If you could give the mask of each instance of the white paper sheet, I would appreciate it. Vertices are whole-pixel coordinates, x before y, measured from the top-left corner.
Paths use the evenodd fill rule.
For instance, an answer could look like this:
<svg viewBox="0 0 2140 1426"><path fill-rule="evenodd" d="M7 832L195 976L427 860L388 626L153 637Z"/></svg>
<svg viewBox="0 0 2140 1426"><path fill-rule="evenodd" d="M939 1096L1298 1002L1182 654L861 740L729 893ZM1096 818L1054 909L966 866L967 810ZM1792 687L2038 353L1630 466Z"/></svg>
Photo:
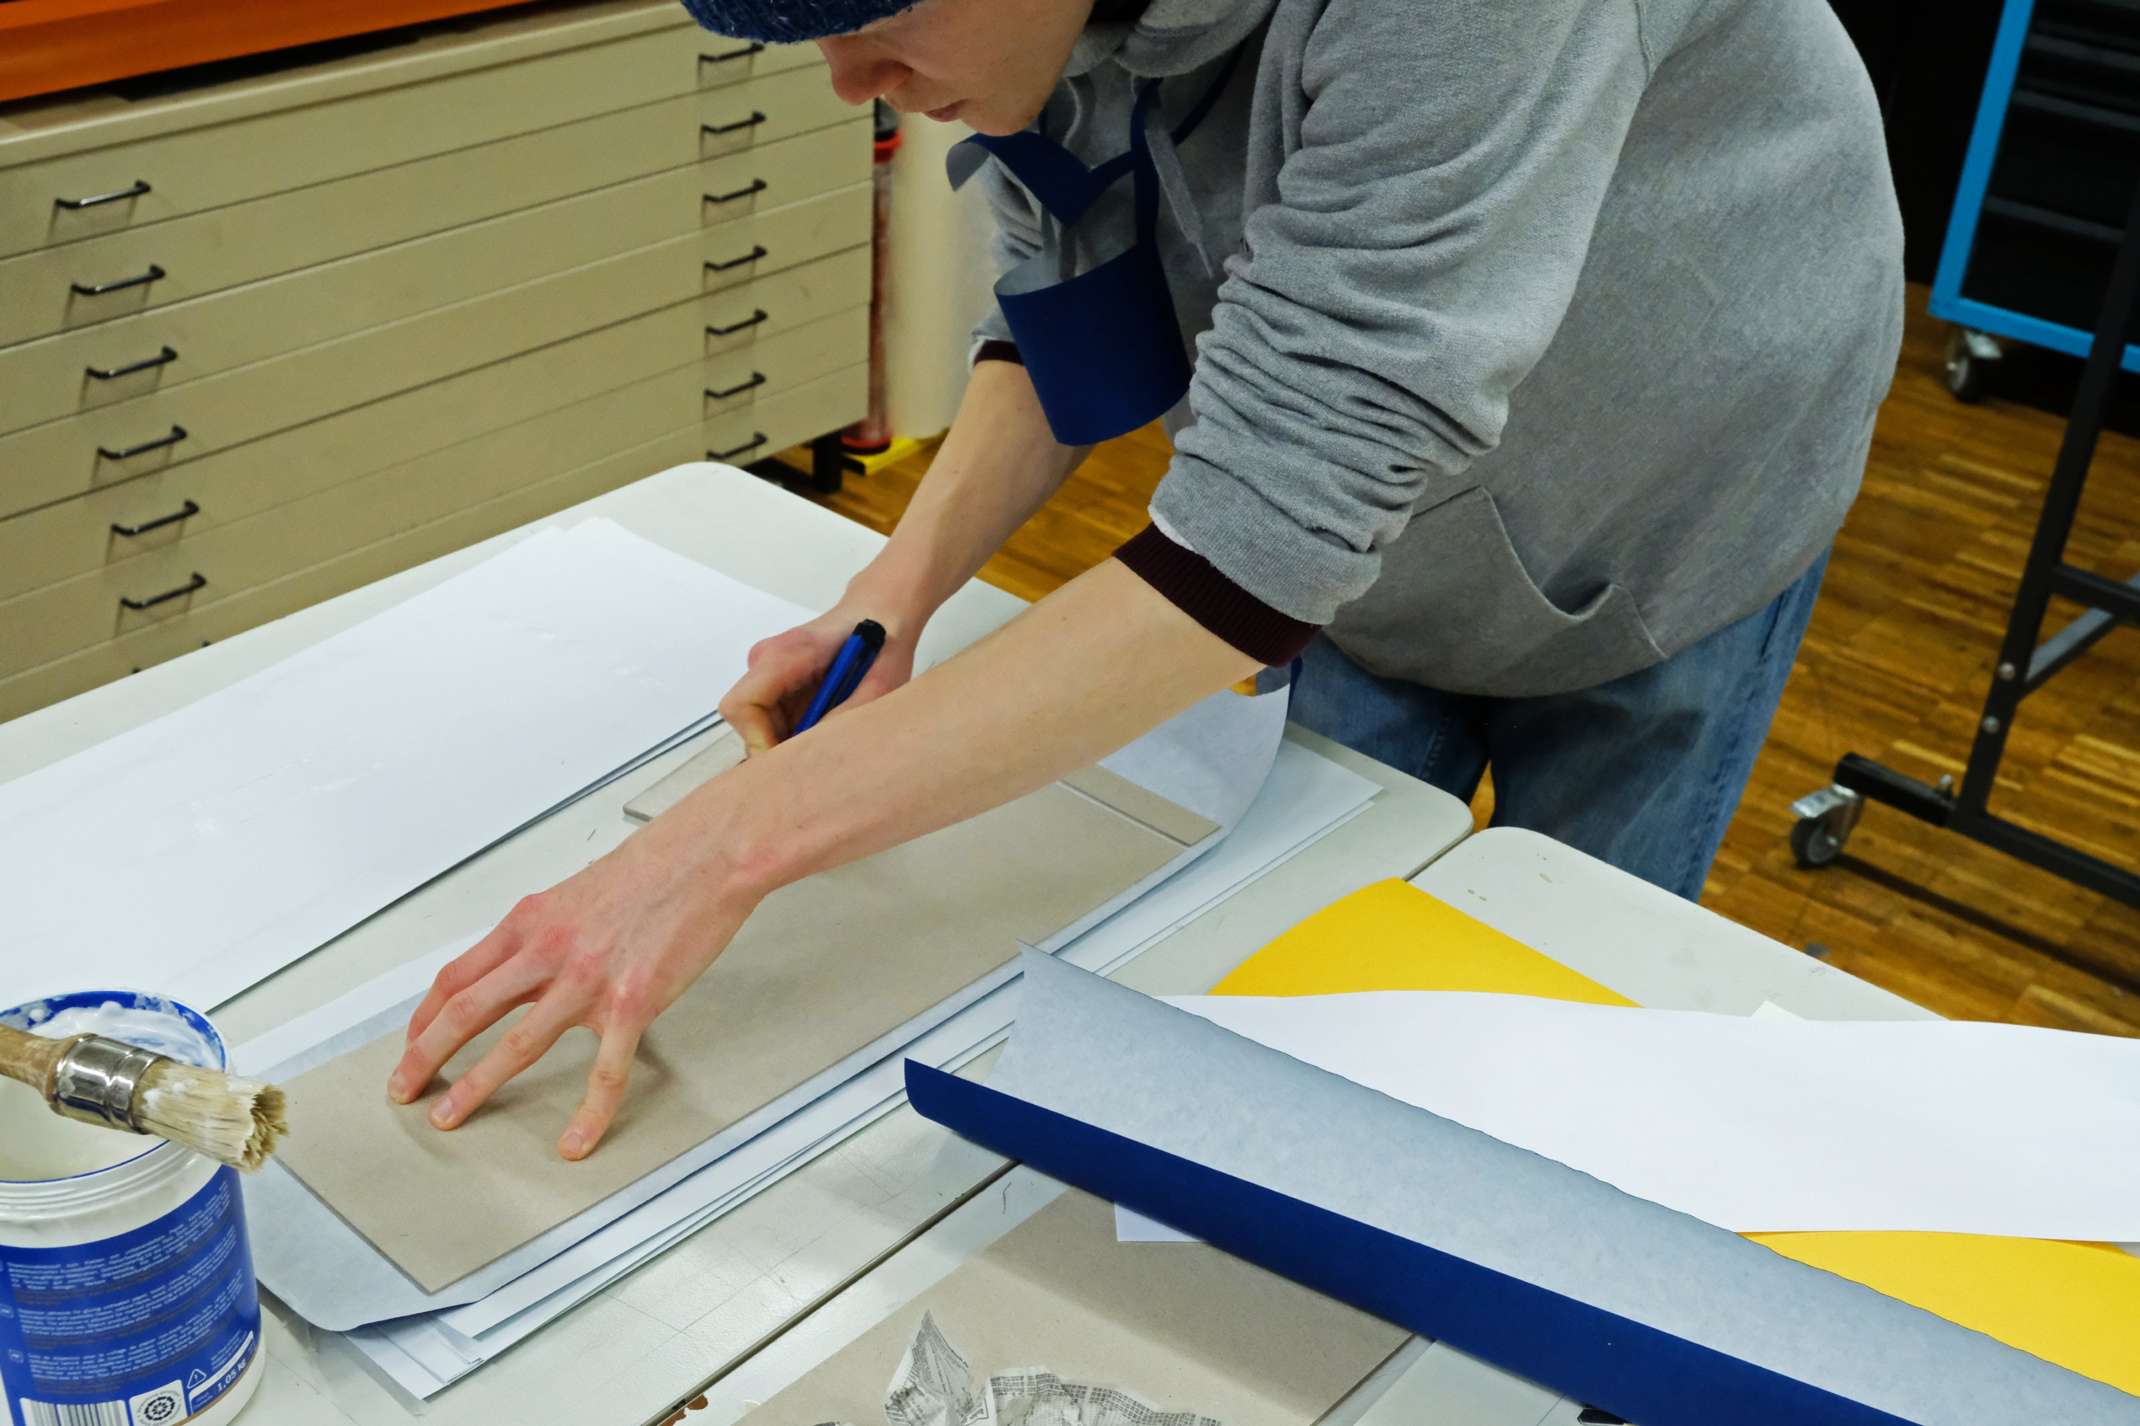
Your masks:
<svg viewBox="0 0 2140 1426"><path fill-rule="evenodd" d="M1629 1193L1736 1232L1919 1231L2095 1241L2140 1239L2140 1040L2007 1025L1960 1022L1828 1022L1584 1005L1505 994L1382 992L1304 997L1187 996L1170 1002L1250 1040L1591 1175Z"/></svg>
<svg viewBox="0 0 2140 1426"><path fill-rule="evenodd" d="M707 717L742 668L750 644L808 613L601 520L548 530L340 634L176 712L0 787L0 845L10 941L26 953L0 958L0 1005L87 986L145 987L208 1010Z"/></svg>
<svg viewBox="0 0 2140 1426"><path fill-rule="evenodd" d="M731 1153L565 1251L469 1304L398 1324L403 1340L421 1324L459 1333L485 1355L495 1354L903 1102L902 1062L909 1057L955 1069L1001 1041L1016 1010L1015 987L1004 985L924 1037L756 1138L745 1152ZM1374 784L1296 745L1284 745L1255 804L1216 851L1060 951L1061 959L1105 974L1364 810L1374 793ZM418 1399L433 1395L454 1379L429 1373L377 1328L350 1332L350 1344L369 1359L372 1369ZM323 1016L295 1036L316 1035L332 1028ZM433 971L408 972L413 996ZM365 1003L353 995L349 1009L362 1010ZM443 952L424 963L443 962Z"/></svg>

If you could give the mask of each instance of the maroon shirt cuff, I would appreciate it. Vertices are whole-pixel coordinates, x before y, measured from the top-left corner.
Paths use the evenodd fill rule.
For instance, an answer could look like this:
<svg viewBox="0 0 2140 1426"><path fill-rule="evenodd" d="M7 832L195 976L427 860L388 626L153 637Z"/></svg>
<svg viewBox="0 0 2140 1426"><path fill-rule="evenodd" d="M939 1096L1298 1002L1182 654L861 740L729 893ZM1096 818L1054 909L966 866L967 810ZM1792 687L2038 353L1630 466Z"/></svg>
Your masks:
<svg viewBox="0 0 2140 1426"><path fill-rule="evenodd" d="M975 356L974 365L988 361L1006 361L1023 367L1024 363L1018 347L1012 342L999 339L993 339L982 342Z"/></svg>
<svg viewBox="0 0 2140 1426"><path fill-rule="evenodd" d="M1269 666L1282 666L1299 655L1318 631L1318 626L1285 615L1241 588L1206 559L1172 540L1152 524L1118 548L1114 556L1202 627L1241 652Z"/></svg>

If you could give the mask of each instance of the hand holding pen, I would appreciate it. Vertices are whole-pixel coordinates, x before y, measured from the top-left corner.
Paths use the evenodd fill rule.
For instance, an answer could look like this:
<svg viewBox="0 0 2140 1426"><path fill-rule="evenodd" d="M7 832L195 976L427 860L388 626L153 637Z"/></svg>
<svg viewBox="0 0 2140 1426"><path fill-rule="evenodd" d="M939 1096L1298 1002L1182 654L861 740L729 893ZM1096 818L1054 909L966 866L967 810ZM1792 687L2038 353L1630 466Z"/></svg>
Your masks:
<svg viewBox="0 0 2140 1426"><path fill-rule="evenodd" d="M896 633L897 624L865 617L855 601L838 606L812 622L768 639L751 650L748 671L721 702L720 712L754 756L811 727L842 705L880 696L906 682L912 670L913 636Z"/></svg>

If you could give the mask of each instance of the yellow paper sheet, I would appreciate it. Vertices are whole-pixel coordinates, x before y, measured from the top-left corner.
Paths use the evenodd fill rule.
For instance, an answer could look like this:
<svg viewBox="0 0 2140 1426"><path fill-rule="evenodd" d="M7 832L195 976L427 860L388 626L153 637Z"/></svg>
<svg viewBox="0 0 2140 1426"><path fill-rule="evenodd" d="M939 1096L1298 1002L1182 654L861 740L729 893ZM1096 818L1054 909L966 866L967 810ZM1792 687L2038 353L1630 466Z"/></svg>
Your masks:
<svg viewBox="0 0 2140 1426"><path fill-rule="evenodd" d="M1942 1234L1845 1232L1747 1235L1782 1255L1852 1280L2091 1378L2140 1396L2140 1259L2107 1245ZM1280 936L1213 988L1217 994L1288 996L1387 990L1484 991L1626 1007L1635 1003L1404 882L1388 881L1365 888Z"/></svg>

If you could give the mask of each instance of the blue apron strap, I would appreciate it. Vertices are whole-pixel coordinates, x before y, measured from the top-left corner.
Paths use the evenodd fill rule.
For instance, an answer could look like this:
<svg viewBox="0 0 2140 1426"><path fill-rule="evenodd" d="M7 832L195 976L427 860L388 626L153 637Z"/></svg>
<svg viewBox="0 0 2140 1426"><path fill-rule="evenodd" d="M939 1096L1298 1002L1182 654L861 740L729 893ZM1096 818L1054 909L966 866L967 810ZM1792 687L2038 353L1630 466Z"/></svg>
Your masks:
<svg viewBox="0 0 2140 1426"><path fill-rule="evenodd" d="M954 190L964 185L988 155L997 158L1055 220L1067 226L1078 221L1101 195L1124 175L1150 163L1146 130L1159 81L1150 79L1141 84L1131 122L1131 148L1093 169L1045 133L1045 113L1040 127L1005 136L976 135L954 146L946 167ZM1215 80L1171 134L1177 146L1196 131L1215 108L1239 63L1239 49L1230 54ZM1150 231L1139 200L1140 232Z"/></svg>
<svg viewBox="0 0 2140 1426"><path fill-rule="evenodd" d="M1125 153L1096 169L1090 169L1067 148L1029 129L1009 136L976 135L954 146L946 165L953 188L961 187L989 156L997 158L1051 215L1067 225L1081 218L1100 194L1133 165L1133 154Z"/></svg>
<svg viewBox="0 0 2140 1426"><path fill-rule="evenodd" d="M1165 415L1190 389L1191 369L1156 235L1163 192L1153 145L1182 142L1209 116L1234 73L1235 55L1177 129L1152 132L1160 81L1140 82L1130 120L1128 149L1093 169L1037 129L1005 137L977 136L954 147L946 166L956 188L992 156L1002 162L1042 209L1043 251L1005 273L996 286L998 302L1053 433L1064 445L1093 445ZM1135 237L1129 248L1082 274L1072 273L1072 246L1057 229L1075 223L1125 172L1132 175Z"/></svg>
<svg viewBox="0 0 2140 1426"><path fill-rule="evenodd" d="M1141 246L1151 244L1156 238L1160 193L1157 171L1151 151L1147 127L1159 87L1158 80L1151 80L1140 87L1131 118L1131 148L1126 157L1131 161L1137 242Z"/></svg>

